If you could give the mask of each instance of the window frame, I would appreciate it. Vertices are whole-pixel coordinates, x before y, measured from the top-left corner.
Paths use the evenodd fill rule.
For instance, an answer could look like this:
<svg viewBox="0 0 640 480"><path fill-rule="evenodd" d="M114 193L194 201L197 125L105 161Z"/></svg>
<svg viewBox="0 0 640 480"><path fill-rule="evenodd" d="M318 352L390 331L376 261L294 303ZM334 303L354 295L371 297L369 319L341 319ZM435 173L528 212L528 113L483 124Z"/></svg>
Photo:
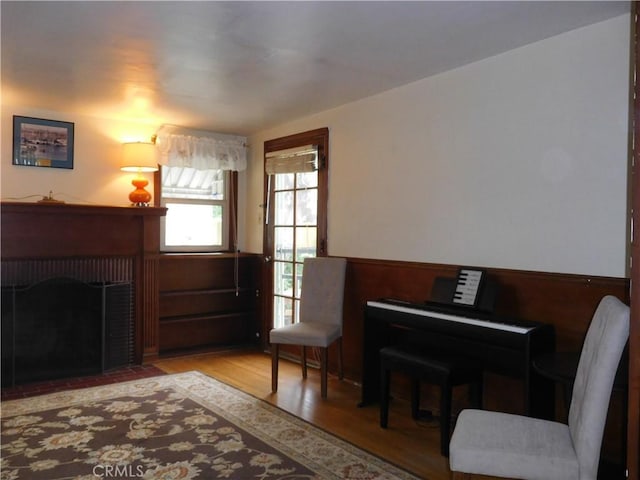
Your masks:
<svg viewBox="0 0 640 480"><path fill-rule="evenodd" d="M176 199L169 197L170 203L199 204L214 205L222 205L223 211L223 228L222 237L223 241L221 246L217 247L179 245L177 246L169 246L165 245L166 216L162 216L160 220L160 253L217 253L230 252L237 248L237 242L235 229L237 220L237 172L233 171L224 171L225 178L224 181L224 200L218 200ZM163 167L161 164L158 170L154 174L154 206L159 207L165 207L167 200L162 193L162 171Z"/></svg>

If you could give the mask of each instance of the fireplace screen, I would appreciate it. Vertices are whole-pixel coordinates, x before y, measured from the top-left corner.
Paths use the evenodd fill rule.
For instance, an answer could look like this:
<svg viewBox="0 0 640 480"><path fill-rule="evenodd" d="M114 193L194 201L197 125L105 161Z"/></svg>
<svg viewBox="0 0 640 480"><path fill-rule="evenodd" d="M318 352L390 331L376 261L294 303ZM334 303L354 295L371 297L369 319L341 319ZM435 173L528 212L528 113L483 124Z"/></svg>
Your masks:
<svg viewBox="0 0 640 480"><path fill-rule="evenodd" d="M66 278L56 278L25 286L2 287L2 385L6 386L42 380L98 373L110 368L132 363L133 355L132 286L128 283L88 283Z"/></svg>

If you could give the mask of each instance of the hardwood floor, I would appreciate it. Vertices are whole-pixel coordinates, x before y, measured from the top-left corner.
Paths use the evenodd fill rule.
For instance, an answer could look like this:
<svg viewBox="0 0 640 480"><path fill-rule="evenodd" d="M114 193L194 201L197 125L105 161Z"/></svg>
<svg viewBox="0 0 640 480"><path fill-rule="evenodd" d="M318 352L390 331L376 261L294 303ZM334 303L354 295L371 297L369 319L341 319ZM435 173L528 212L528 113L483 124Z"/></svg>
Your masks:
<svg viewBox="0 0 640 480"><path fill-rule="evenodd" d="M280 359L278 393L271 394L271 359L267 354L251 351L230 351L164 359L153 363L159 368L169 373L197 370L236 387L308 421L319 427L424 479L433 480L450 480L451 476L447 459L440 455L438 422L416 421L411 419L409 401L396 399L391 404L388 429L380 429L378 405L373 405L361 408L357 406L360 399L360 390L357 385L330 375L328 383L328 398L323 401L320 395L320 378L318 370L310 368L307 380L302 379L300 364Z"/></svg>

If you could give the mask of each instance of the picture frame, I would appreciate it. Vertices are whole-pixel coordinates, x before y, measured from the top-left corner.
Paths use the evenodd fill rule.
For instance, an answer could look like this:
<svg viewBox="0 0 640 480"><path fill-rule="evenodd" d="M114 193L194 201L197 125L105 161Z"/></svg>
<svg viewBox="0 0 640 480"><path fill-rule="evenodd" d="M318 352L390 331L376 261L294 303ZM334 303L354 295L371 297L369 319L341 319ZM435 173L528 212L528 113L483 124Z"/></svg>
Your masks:
<svg viewBox="0 0 640 480"><path fill-rule="evenodd" d="M13 115L13 165L73 169L74 165L74 123L61 121L19 116Z"/></svg>

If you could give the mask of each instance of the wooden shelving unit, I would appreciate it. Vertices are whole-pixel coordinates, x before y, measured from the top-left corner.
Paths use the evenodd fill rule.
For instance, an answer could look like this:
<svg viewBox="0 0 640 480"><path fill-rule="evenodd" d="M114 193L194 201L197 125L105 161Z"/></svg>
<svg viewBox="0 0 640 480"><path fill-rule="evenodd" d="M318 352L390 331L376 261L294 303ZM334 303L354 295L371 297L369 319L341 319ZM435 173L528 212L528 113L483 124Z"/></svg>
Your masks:
<svg viewBox="0 0 640 480"><path fill-rule="evenodd" d="M160 354L190 349L223 346L231 346L256 342L259 329L259 292L259 256L248 254L165 254L160 257L159 279L160 283L160 314L159 337Z"/></svg>

